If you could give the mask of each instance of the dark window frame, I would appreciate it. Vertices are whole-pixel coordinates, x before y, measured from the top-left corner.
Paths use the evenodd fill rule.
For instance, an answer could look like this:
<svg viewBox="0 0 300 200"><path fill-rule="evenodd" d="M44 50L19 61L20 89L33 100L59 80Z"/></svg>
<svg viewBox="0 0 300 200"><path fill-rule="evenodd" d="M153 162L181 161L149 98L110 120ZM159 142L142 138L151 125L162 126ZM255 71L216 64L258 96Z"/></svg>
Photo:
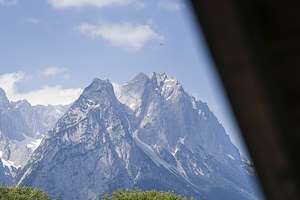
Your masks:
<svg viewBox="0 0 300 200"><path fill-rule="evenodd" d="M300 146L300 94L300 22L299 1L246 0L242 1L226 0L222 1L214 0L192 0L191 5L200 28L203 32L223 83L252 158L267 198L274 200L300 200L299 190L300 170L300 157L298 153Z"/></svg>

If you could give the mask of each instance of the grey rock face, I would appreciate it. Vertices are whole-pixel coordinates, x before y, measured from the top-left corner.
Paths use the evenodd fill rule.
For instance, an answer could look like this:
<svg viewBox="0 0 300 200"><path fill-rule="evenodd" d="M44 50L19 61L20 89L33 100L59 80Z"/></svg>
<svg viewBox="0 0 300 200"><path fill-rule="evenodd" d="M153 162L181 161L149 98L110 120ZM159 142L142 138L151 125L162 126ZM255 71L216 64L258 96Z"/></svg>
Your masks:
<svg viewBox="0 0 300 200"><path fill-rule="evenodd" d="M68 107L68 106L59 105L55 106L51 105L46 106L42 105L31 106L30 103L25 100L22 100L17 102L13 102L14 109L18 111L25 122L29 129L28 134L28 136L34 137L41 136L45 135L51 128L53 128L58 119L64 114Z"/></svg>
<svg viewBox="0 0 300 200"><path fill-rule="evenodd" d="M187 94L177 80L162 73L155 73L150 77L140 74L131 81L121 86L114 86L108 81L95 79L56 124L54 128L34 153L20 176L19 185L24 185L38 187L44 190L52 197L59 197L65 200L76 199L80 200L89 199L93 200L105 193L110 193L119 188L128 188L153 189L171 191L187 196L192 196L198 199L258 199L259 195L256 188L253 175L247 170L238 150L231 142L224 129L206 104Z"/></svg>

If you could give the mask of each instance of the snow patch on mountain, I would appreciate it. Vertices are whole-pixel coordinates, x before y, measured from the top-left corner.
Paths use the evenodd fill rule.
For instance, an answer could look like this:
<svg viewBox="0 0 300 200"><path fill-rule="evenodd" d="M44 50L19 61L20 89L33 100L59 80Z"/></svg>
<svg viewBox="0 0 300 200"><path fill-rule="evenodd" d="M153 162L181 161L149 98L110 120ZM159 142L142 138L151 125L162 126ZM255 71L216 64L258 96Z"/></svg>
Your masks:
<svg viewBox="0 0 300 200"><path fill-rule="evenodd" d="M235 160L235 159L232 155L228 154L226 154L230 159Z"/></svg>
<svg viewBox="0 0 300 200"><path fill-rule="evenodd" d="M3 166L8 167L11 171L13 167L16 168L20 168L21 166L20 165L16 165L13 161L9 160L1 159L1 160L3 164Z"/></svg>

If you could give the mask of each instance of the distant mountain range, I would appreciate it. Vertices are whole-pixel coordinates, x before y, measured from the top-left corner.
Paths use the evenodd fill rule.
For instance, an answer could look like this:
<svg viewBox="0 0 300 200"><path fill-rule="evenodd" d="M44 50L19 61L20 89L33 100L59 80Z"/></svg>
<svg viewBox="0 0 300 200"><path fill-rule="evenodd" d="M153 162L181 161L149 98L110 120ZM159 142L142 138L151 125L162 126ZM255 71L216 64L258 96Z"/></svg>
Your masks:
<svg viewBox="0 0 300 200"><path fill-rule="evenodd" d="M14 102L9 101L3 89L0 88L0 180L0 184L13 184L13 179L11 176L16 176L17 171L25 165L33 151L38 147L42 139L47 133L55 124L60 117L64 114L67 109L67 106L41 106L43 105L32 106L25 100ZM1 178L6 176L8 178Z"/></svg>
<svg viewBox="0 0 300 200"><path fill-rule="evenodd" d="M253 170L249 161L242 159L238 149L234 146L222 126L206 104L189 95L175 78L169 76L164 73L153 73L150 77L141 72L132 80L123 85L113 84L109 81L96 78L83 92L79 98L68 108L64 106L43 106L35 107L24 101L14 103L8 101L3 92L0 98L0 128L1 132L0 147L2 160L22 166L20 170L12 176L0 167L0 180L17 181L17 185L37 187L47 192L51 197L66 200L95 200L100 196L106 193L110 193L118 189L138 188L144 190L152 189L169 191L202 200L215 200L219 199L238 200L244 199L249 200L260 199ZM25 147L32 150L24 156L10 146L10 152L16 151L15 157L4 148L5 141L15 144L25 143ZM11 168L9 172L13 174L15 169ZM40 145L38 139L44 137ZM31 156L28 162L28 154Z"/></svg>

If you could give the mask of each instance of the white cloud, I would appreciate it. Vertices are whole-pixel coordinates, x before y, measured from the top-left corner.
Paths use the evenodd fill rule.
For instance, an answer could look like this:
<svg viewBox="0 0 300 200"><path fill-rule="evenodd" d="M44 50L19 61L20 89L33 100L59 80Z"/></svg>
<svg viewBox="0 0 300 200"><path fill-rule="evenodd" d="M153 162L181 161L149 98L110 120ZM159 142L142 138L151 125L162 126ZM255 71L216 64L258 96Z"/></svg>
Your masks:
<svg viewBox="0 0 300 200"><path fill-rule="evenodd" d="M76 7L78 8L82 7L91 6L100 8L110 6L117 6L128 5L132 3L136 2L136 0L48 0L48 2L52 7L60 9L72 7Z"/></svg>
<svg viewBox="0 0 300 200"><path fill-rule="evenodd" d="M62 67L51 66L46 68L41 72L41 74L42 76L47 77L55 77L60 75L67 79L69 76L67 72L67 69Z"/></svg>
<svg viewBox="0 0 300 200"><path fill-rule="evenodd" d="M143 9L147 6L146 5L145 3L140 1L136 1L135 4L135 8L139 9Z"/></svg>
<svg viewBox="0 0 300 200"><path fill-rule="evenodd" d="M17 4L19 2L16 0L0 0L0 6L12 6Z"/></svg>
<svg viewBox="0 0 300 200"><path fill-rule="evenodd" d="M63 88L63 87L59 85L53 86L46 86L48 85L44 86L40 89L32 91L30 91L26 93L19 93L14 96L15 100L25 99L31 103L33 105L39 105L37 104L45 105L49 105L47 104L53 105L57 105L61 104L66 105L71 103L77 99L80 95L82 91L82 89L78 88Z"/></svg>
<svg viewBox="0 0 300 200"><path fill-rule="evenodd" d="M6 91L7 95L9 98L13 98L15 93L15 87L16 83L17 83L24 80L25 78L25 74L22 72L14 72L16 73L12 73L0 74L0 87Z"/></svg>
<svg viewBox="0 0 300 200"><path fill-rule="evenodd" d="M25 73L21 72L16 72L14 73L0 74L0 87L6 91L7 95L10 100L15 101L25 99L29 101L33 105L41 104L42 105L49 105L47 104L56 105L61 104L66 105L71 103L78 98L82 91L82 88L65 88L60 85L52 86L44 86L38 89L25 92L19 92L17 87L18 83L25 81L29 77Z"/></svg>
<svg viewBox="0 0 300 200"><path fill-rule="evenodd" d="M146 43L152 40L163 40L163 36L159 35L158 33L154 31L150 24L135 25L130 23L122 23L120 24L97 24L99 25L91 24L83 24L78 27L78 30L83 34L91 38L100 38L104 40L108 41L113 45L117 46L121 46L137 50L141 49Z"/></svg>
<svg viewBox="0 0 300 200"><path fill-rule="evenodd" d="M158 5L159 8L169 11L177 11L181 9L182 7L182 2L181 4L180 0L160 0L157 5Z"/></svg>
<svg viewBox="0 0 300 200"><path fill-rule="evenodd" d="M37 18L28 18L26 21L29 23L33 24L37 24L41 23L41 20Z"/></svg>

